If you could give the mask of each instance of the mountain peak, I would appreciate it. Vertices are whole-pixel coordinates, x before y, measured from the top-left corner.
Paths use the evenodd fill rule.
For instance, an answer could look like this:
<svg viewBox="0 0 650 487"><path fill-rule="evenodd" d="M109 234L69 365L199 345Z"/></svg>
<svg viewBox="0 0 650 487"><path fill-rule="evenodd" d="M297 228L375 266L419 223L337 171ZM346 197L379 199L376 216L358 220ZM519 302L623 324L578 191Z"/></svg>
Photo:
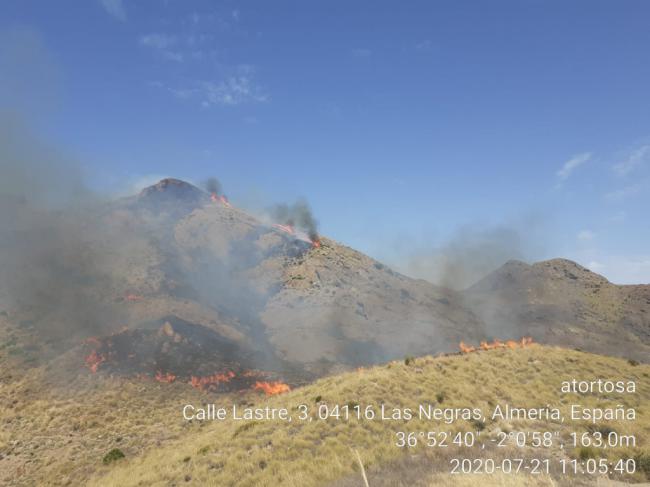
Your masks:
<svg viewBox="0 0 650 487"><path fill-rule="evenodd" d="M166 178L153 185L145 188L141 191L137 198L139 204L143 204L151 210L164 211L172 210L174 212L187 213L204 204L209 198L207 194L199 188L189 183L179 179L171 178Z"/></svg>
<svg viewBox="0 0 650 487"><path fill-rule="evenodd" d="M169 193L176 196L182 196L185 194L205 194L200 189L193 185L180 179L172 178L164 178L155 184L144 188L140 193L139 197L145 197L159 193Z"/></svg>
<svg viewBox="0 0 650 487"><path fill-rule="evenodd" d="M557 258L535 263L533 267L540 270L553 277L558 278L569 279L569 282L579 280L586 283L599 281L603 283L608 282L606 278L600 275L595 273L590 270L571 260L562 258Z"/></svg>

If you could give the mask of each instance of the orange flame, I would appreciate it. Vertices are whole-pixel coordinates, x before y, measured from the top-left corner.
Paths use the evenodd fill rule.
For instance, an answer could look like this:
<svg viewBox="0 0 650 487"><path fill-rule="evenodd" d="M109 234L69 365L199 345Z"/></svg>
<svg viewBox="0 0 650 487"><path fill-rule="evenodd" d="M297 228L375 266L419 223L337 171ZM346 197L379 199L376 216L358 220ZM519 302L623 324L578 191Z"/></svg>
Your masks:
<svg viewBox="0 0 650 487"><path fill-rule="evenodd" d="M472 346L467 346L462 340L459 344L459 347L462 353L468 353L473 352L477 349L476 348Z"/></svg>
<svg viewBox="0 0 650 487"><path fill-rule="evenodd" d="M218 203L219 202L225 206L225 207L230 208L232 207L228 200L226 196L222 195L216 195L218 194L213 192L210 196L210 200L214 203Z"/></svg>
<svg viewBox="0 0 650 487"><path fill-rule="evenodd" d="M200 390L204 390L210 386L215 385L222 383L228 383L231 379L235 377L235 372L229 371L225 373L219 373L208 376L196 377L198 376L191 376L190 384L194 387Z"/></svg>
<svg viewBox="0 0 650 487"><path fill-rule="evenodd" d="M127 294L126 293L125 298L126 300L131 302L138 301L143 299L143 297L139 295L131 293Z"/></svg>
<svg viewBox="0 0 650 487"><path fill-rule="evenodd" d="M278 381L272 382L268 382L258 381L251 387L255 390L259 390L264 392L267 396L279 394L288 392L292 389L286 384Z"/></svg>
<svg viewBox="0 0 650 487"><path fill-rule="evenodd" d="M514 349L519 347L523 348L533 343L532 337L522 337L520 341L510 340L503 342L495 338L493 342L481 341L480 344L480 349L486 351L494 349L505 348ZM479 350L477 347L466 345L462 340L459 344L460 353L470 353Z"/></svg>
<svg viewBox="0 0 650 487"><path fill-rule="evenodd" d="M316 239L318 240L312 240L312 246L313 248L317 248L321 247L321 243L320 240Z"/></svg>
<svg viewBox="0 0 650 487"><path fill-rule="evenodd" d="M158 371L155 376L155 380L159 382L167 383L171 383L175 381L176 377L177 376L173 374L168 372L163 374L162 371Z"/></svg>
<svg viewBox="0 0 650 487"><path fill-rule="evenodd" d="M106 361L106 357L95 350L94 349L91 353L86 356L84 360L86 365L92 373L96 373L99 367L102 363Z"/></svg>

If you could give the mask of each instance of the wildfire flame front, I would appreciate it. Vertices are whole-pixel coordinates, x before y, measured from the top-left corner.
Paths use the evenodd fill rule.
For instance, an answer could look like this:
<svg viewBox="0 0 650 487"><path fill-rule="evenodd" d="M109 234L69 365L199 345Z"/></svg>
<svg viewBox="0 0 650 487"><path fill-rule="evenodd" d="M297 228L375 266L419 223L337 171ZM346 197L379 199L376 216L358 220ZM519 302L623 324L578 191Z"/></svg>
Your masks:
<svg viewBox="0 0 650 487"><path fill-rule="evenodd" d="M253 389L263 391L267 396L279 394L288 392L292 389L286 384L278 381L270 382L266 382L258 381L253 385Z"/></svg>
<svg viewBox="0 0 650 487"><path fill-rule="evenodd" d="M476 347L465 344L462 340L459 344L460 353L470 353L478 350L482 350L486 351L489 350L507 348L512 349L519 348L524 348L533 343L532 337L522 337L519 341L509 340L503 342L498 339L494 339L491 343L486 341L481 341L479 347Z"/></svg>
<svg viewBox="0 0 650 487"><path fill-rule="evenodd" d="M208 388L215 387L222 383L229 383L236 375L233 371L229 371L224 373L218 373L208 376L199 377L195 376L191 376L190 383L194 387L200 390L204 390Z"/></svg>

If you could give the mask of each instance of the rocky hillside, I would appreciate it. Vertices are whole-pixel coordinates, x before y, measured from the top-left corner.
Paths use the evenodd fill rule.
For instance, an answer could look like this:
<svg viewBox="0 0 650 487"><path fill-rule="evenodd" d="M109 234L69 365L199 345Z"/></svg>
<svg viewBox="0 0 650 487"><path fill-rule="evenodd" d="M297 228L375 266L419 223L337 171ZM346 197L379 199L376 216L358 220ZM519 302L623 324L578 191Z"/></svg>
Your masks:
<svg viewBox="0 0 650 487"><path fill-rule="evenodd" d="M261 314L261 318L273 342L289 359L307 362L315 358L359 364L378 362L395 357L454 348L460 339L476 339L482 336L481 326L472 313L465 309L456 293L399 274L365 255L327 239L322 239L322 246L292 260L285 266L282 287L270 299Z"/></svg>
<svg viewBox="0 0 650 487"><path fill-rule="evenodd" d="M613 284L603 277L571 261L563 259L554 259L530 265L517 261L510 261L471 287L464 293L467 305L484 321L487 333L497 336L506 335L530 335L542 342L576 347L607 354L628 356L647 361L650 356L650 285L621 286Z"/></svg>
<svg viewBox="0 0 650 487"><path fill-rule="evenodd" d="M356 365L379 362L390 358L454 349L459 340L482 338L481 324L454 292L398 274L377 261L325 237L320 238L317 247L298 231L294 234L234 207L192 196L188 201L199 201L192 211L183 215L153 212L150 201L153 194L157 200L154 208L175 208L167 202L180 196L186 201L188 191L180 191L177 185L159 185L156 190L146 189L138 198L118 205L106 218L123 218L124 223L150 236L148 245L142 248L139 259L130 258L128 265L122 267L130 282L129 286L115 292L119 295L131 293L141 297L126 304L133 313L138 313L138 320L159 318L170 313L191 321L208 311L198 323L240 337L250 345L264 348L284 360L307 364L318 372L342 365ZM164 201L165 188L173 188ZM143 267L138 260L149 263Z"/></svg>
<svg viewBox="0 0 650 487"><path fill-rule="evenodd" d="M511 261L463 293L404 276L367 256L327 238L292 228L265 215L255 215L230 205L224 197L209 194L186 182L168 179L144 190L137 196L95 205L73 213L49 213L23 209L10 238L23 242L18 253L13 251L0 286L0 309L12 324L42 335L48 344L38 356L39 361L78 345L83 339L121 334L120 341L145 340L136 350L152 350L151 357L139 358L133 372L153 374L164 364L179 364L165 355L176 349L200 358L203 363L218 364L222 355L207 356L209 349L199 349L201 341L223 344L216 348L238 351L231 356L247 357L242 367L286 371L293 367L306 373L303 379L344 368L428 353L455 351L460 340L475 344L484 339L515 339L529 334L539 341L647 361L650 354L650 297L648 286L618 286L570 261L556 260L531 265ZM181 327L194 336L184 336L173 323ZM129 370L122 363L111 372ZM12 243L9 238L0 240L0 246ZM132 356L130 345L122 353ZM109 361L97 367L107 369Z"/></svg>

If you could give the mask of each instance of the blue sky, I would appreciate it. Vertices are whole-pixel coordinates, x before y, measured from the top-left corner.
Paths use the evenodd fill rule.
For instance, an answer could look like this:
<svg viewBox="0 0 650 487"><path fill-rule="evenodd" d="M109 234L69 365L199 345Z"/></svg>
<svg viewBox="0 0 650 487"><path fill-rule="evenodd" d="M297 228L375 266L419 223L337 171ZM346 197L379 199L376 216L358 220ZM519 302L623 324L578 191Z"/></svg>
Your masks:
<svg viewBox="0 0 650 487"><path fill-rule="evenodd" d="M0 6L0 100L5 108L21 112L40 133L80 161L90 184L102 191L123 193L162 176L176 176L198 182L211 175L219 178L232 202L251 209L304 196L312 206L323 233L415 275L429 277L426 264L443 248L463 244L462 239L490 239L494 229L511 229L519 238L511 256L534 260L559 256L574 259L618 283L650 282L650 106L650 4L646 1L471 1L357 2L84 0L55 2L5 1Z"/></svg>

